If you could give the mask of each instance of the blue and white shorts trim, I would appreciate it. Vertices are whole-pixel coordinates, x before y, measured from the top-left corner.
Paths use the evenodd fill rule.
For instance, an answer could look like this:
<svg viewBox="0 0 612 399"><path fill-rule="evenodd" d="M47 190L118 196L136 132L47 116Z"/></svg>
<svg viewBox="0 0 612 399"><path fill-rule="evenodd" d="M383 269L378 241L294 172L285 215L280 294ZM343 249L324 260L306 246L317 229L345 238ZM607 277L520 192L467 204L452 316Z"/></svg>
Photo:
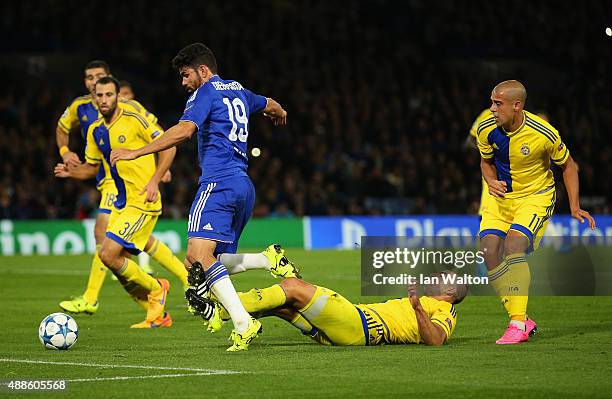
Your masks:
<svg viewBox="0 0 612 399"><path fill-rule="evenodd" d="M209 223L205 226L200 226L202 213L204 209L212 191L217 184L218 183L208 183L203 191L201 186L196 197L196 201L192 205L188 221L188 233L200 231L202 227L208 227Z"/></svg>
<svg viewBox="0 0 612 399"><path fill-rule="evenodd" d="M236 176L216 182L205 182L201 183L190 210L188 222L188 238L200 238L218 242L215 253L236 253L238 241L242 232L252 213L255 200L255 191L253 185L248 176Z"/></svg>

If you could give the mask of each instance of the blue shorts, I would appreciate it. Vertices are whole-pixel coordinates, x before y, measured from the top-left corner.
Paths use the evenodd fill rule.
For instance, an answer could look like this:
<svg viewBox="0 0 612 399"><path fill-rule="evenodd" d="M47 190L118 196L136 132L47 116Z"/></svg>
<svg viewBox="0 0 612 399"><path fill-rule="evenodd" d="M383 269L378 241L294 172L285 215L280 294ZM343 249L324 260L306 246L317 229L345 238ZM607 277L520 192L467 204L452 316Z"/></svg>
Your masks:
<svg viewBox="0 0 612 399"><path fill-rule="evenodd" d="M188 222L188 238L200 238L212 240L218 242L214 255L222 253L236 253L240 236L252 213L255 200L255 189L249 177L241 176L216 182L201 183L191 207Z"/></svg>

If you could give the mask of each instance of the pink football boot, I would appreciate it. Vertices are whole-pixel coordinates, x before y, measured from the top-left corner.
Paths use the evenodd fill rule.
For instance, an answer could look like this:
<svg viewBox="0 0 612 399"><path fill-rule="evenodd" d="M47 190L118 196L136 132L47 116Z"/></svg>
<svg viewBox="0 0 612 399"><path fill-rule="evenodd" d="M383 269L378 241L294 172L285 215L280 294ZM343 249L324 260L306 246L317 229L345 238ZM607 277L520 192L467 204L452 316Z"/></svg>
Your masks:
<svg viewBox="0 0 612 399"><path fill-rule="evenodd" d="M527 341L529 337L529 334L515 325L510 323L508 327L502 337L495 342L500 345L507 344L516 344Z"/></svg>

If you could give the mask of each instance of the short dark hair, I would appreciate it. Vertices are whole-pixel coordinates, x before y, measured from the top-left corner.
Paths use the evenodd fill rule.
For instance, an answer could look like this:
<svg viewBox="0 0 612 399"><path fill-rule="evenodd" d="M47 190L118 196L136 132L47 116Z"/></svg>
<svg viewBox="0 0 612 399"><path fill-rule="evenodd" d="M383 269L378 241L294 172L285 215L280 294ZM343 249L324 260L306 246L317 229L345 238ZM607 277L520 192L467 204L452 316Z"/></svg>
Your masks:
<svg viewBox="0 0 612 399"><path fill-rule="evenodd" d="M467 295L469 290L469 286L466 284L456 284L456 292L454 296L454 301L451 303L456 304L460 304L463 300Z"/></svg>
<svg viewBox="0 0 612 399"><path fill-rule="evenodd" d="M102 60L92 60L86 64L84 70L96 68L102 68L108 74L110 74L110 68L107 62L106 62Z"/></svg>
<svg viewBox="0 0 612 399"><path fill-rule="evenodd" d="M183 67L191 67L195 68L201 65L205 65L210 69L213 74L217 74L217 64L216 59L212 51L208 47L201 43L193 43L180 50L177 55L173 58L172 63L173 67L177 70Z"/></svg>
<svg viewBox="0 0 612 399"><path fill-rule="evenodd" d="M115 78L111 76L106 76L101 78L96 82L96 86L100 84L107 84L111 83L115 85L116 91L117 95L118 94L121 86L118 80Z"/></svg>
<svg viewBox="0 0 612 399"><path fill-rule="evenodd" d="M120 82L119 80L120 86L121 87L126 87L133 88L132 84L129 81L125 80L121 80Z"/></svg>

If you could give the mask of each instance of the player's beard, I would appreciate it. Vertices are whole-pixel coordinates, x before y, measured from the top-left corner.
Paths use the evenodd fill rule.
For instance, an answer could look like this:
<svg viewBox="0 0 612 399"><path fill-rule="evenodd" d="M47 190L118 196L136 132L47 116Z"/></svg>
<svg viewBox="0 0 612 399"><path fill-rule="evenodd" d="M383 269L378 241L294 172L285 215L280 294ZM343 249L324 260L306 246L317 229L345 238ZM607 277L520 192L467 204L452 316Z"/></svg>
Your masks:
<svg viewBox="0 0 612 399"><path fill-rule="evenodd" d="M107 111L103 111L101 108L100 111L102 115L108 123L114 114L117 107L117 103L115 103L110 107L109 107Z"/></svg>
<svg viewBox="0 0 612 399"><path fill-rule="evenodd" d="M186 88L188 93L191 94L197 90L202 84L203 80L199 75L196 80L194 82L193 87L190 87L193 85L190 85Z"/></svg>

